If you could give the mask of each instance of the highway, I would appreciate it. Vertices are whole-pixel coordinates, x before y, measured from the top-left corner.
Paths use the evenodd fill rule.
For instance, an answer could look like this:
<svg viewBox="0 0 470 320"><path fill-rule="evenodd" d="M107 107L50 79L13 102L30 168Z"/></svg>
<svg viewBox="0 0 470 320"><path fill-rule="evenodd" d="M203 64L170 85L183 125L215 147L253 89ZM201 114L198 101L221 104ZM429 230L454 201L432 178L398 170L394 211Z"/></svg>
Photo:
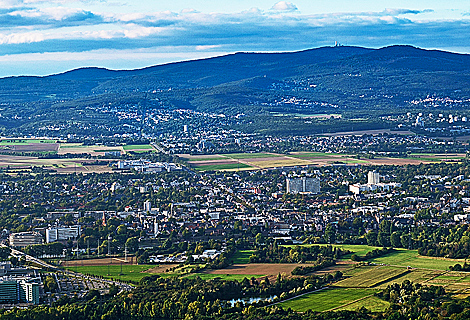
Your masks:
<svg viewBox="0 0 470 320"><path fill-rule="evenodd" d="M91 276L83 275L83 274L59 268L58 267L47 263L42 260L26 254L23 252L12 248L8 246L1 242L0 247L10 248L11 252L11 255L19 259L23 257L25 258L25 260L36 264L44 268L48 268L51 271L62 272L67 275L77 277L98 281L109 284L109 285L113 284L118 286L122 290L128 291L133 289L133 286L126 283L123 283L116 281L105 279L98 278Z"/></svg>

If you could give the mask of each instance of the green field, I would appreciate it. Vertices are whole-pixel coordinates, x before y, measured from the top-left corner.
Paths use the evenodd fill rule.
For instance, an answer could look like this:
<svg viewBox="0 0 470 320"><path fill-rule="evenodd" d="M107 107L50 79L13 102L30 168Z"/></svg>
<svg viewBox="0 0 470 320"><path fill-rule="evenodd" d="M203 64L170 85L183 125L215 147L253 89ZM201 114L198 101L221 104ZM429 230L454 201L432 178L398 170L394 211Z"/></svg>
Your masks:
<svg viewBox="0 0 470 320"><path fill-rule="evenodd" d="M330 153L314 152L306 152L304 153L299 153L295 154L293 153L289 154L289 156L297 158L333 158L331 157L338 158L333 156L338 156L340 155L346 157L347 155L338 154L334 153Z"/></svg>
<svg viewBox="0 0 470 320"><path fill-rule="evenodd" d="M150 273L146 273L146 271L156 266L153 265L122 265L122 275L121 272L121 265L108 265L94 266L79 266L67 267L67 269L73 271L85 274L90 274L107 278L111 278L119 280L132 281L138 281L146 276L153 275Z"/></svg>
<svg viewBox="0 0 470 320"><path fill-rule="evenodd" d="M260 158L277 157L281 157L285 155L280 154L260 153L234 153L232 154L221 154L222 156L233 159L243 159Z"/></svg>
<svg viewBox="0 0 470 320"><path fill-rule="evenodd" d="M241 168L239 169L248 168L252 168L251 166L241 163L230 163L228 164L216 164L210 165L212 164L207 165L203 165L194 167L195 170L198 171L225 170L236 169Z"/></svg>
<svg viewBox="0 0 470 320"><path fill-rule="evenodd" d="M245 278L250 279L254 277L257 278L261 278L266 276L264 275L260 275L238 274L217 274L197 273L193 273L183 277L186 278L194 278L199 277L203 280L208 280L218 278L229 281L241 281Z"/></svg>
<svg viewBox="0 0 470 320"><path fill-rule="evenodd" d="M368 296L374 294L378 290L368 289L338 288L332 288L323 290L302 296L288 301L282 302L278 304L284 308L291 308L296 311L303 312L310 310L321 312L337 308L350 303L354 301Z"/></svg>
<svg viewBox="0 0 470 320"><path fill-rule="evenodd" d="M34 143L56 143L56 141L55 140L43 139L3 139L5 140L0 140L0 145L26 145Z"/></svg>
<svg viewBox="0 0 470 320"><path fill-rule="evenodd" d="M226 158L220 157L214 157L206 158L197 157L193 158L183 158L184 160L189 161L196 161L194 162L201 161L210 161L219 160L223 160Z"/></svg>
<svg viewBox="0 0 470 320"><path fill-rule="evenodd" d="M410 266L414 268L420 268L438 270L448 270L450 265L454 265L457 263L463 264L465 260L438 258L419 256L417 250L396 249L396 251L386 255L371 260L369 261L373 263L394 265L403 267Z"/></svg>
<svg viewBox="0 0 470 320"><path fill-rule="evenodd" d="M353 253L344 256L344 258L349 259L352 254L354 253L358 255L363 256L367 253L376 249L382 249L381 247L377 247L365 245L361 245L335 244L331 245L331 246L342 249L343 250L348 250L352 252ZM327 244L306 244L304 245L299 245L302 246L327 246ZM297 245L295 245L283 245L287 247L293 247Z"/></svg>
<svg viewBox="0 0 470 320"><path fill-rule="evenodd" d="M150 145L126 145L122 147L124 148L122 149L127 150L150 150L154 148Z"/></svg>
<svg viewBox="0 0 470 320"><path fill-rule="evenodd" d="M375 296L370 296L363 299L349 304L345 306L341 307L335 310L347 310L354 311L362 308L366 308L372 312L382 312L386 310L390 305L390 303L379 298Z"/></svg>
<svg viewBox="0 0 470 320"><path fill-rule="evenodd" d="M466 260L462 259L451 259L420 256L416 250L411 250L400 248L396 248L394 252L388 254L381 257L371 259L368 262L376 264L385 264L393 266L407 267L428 269L435 270L449 270L449 266L453 266L457 263L463 264ZM351 251L361 256L365 255L366 253L375 249L381 249L381 247L373 247L365 245L334 245L332 246ZM351 255L347 255L343 257L348 260ZM313 245L305 245L309 247Z"/></svg>
<svg viewBox="0 0 470 320"><path fill-rule="evenodd" d="M375 268L366 269L365 272L360 273L356 274L349 278L340 281L335 284L337 286L342 287L369 288L375 286L393 279L407 272L406 268L386 267L373 267Z"/></svg>
<svg viewBox="0 0 470 320"><path fill-rule="evenodd" d="M255 251L253 250L239 250L234 254L232 258L234 262L234 264L244 264L249 263L249 258L252 254Z"/></svg>

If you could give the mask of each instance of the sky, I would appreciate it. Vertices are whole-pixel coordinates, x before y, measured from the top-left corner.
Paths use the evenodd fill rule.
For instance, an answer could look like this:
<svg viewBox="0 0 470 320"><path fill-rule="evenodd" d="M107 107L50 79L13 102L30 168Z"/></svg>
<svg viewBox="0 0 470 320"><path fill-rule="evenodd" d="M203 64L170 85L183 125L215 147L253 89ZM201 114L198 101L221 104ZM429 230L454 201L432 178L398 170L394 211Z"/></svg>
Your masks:
<svg viewBox="0 0 470 320"><path fill-rule="evenodd" d="M266 0L138 0L0 0L0 77L24 75L48 75L82 67L104 67L110 69L135 69L164 63L217 56L237 52L277 52L294 51L334 45L336 41L343 45L376 48L398 44L405 44L427 49L437 49L470 54L470 0L383 0L296 0L288 1Z"/></svg>

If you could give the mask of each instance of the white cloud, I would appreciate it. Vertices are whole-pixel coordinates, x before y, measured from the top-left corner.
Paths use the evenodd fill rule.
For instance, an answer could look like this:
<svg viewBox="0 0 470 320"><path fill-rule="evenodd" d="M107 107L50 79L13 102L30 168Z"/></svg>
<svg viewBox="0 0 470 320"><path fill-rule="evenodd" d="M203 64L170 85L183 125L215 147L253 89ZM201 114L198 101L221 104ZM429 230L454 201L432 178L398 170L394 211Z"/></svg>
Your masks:
<svg viewBox="0 0 470 320"><path fill-rule="evenodd" d="M205 51L217 48L219 48L222 46L218 45L200 45L195 47L195 49L198 51Z"/></svg>
<svg viewBox="0 0 470 320"><path fill-rule="evenodd" d="M273 5L274 6L270 9L272 10L281 11L289 11L289 12L293 11L297 11L298 9L293 3L285 1L280 1Z"/></svg>

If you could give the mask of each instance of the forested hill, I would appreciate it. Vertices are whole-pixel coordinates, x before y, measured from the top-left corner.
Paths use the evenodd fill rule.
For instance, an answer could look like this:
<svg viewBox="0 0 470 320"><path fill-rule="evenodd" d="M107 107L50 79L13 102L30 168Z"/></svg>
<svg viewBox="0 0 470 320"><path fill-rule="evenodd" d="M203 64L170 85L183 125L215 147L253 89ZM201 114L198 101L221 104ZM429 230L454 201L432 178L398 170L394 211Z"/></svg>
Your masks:
<svg viewBox="0 0 470 320"><path fill-rule="evenodd" d="M84 108L92 111L99 106L105 105L119 108L128 105L138 105L145 109L166 108L181 108L230 114L259 114L263 112L288 112L294 109L317 113L341 110L348 112L364 112L396 109L404 106L414 99L423 99L428 96L449 97L464 100L470 98L470 55L421 49L409 46L392 46L379 49L340 46L336 47L326 47L290 53L238 53L213 58L165 64L136 70L116 71L99 68L83 68L45 77L10 77L0 79L0 98L4 106L0 127L22 126L31 124L46 115L52 119L63 119ZM35 119L30 121L25 119L26 115ZM18 122L9 119L23 119Z"/></svg>
<svg viewBox="0 0 470 320"><path fill-rule="evenodd" d="M398 90L400 86L408 86L410 82L419 90L429 90L428 81L420 79L430 73L437 73L438 78L452 77L455 72L467 84L470 67L470 55L455 54L441 51L429 51L408 46L392 46L380 49L371 49L356 47L326 47L290 53L238 53L219 57L160 65L137 70L115 71L99 68L83 68L45 77L10 77L0 79L0 93L8 100L8 94L24 94L20 100L41 99L55 95L59 98L77 98L94 94L132 92L151 92L155 90L207 88L223 85L239 85L238 81L261 77L270 79L263 86L269 86L278 81L314 79L324 80L316 84L325 86L316 90L328 89L325 85L332 81L331 77L358 75L362 77L361 82L350 81L346 84L342 83L342 79L337 79L332 90L349 91L375 85L384 82L383 77L408 78L409 81L401 81L396 85ZM447 81L439 86L443 90L465 89L462 83L454 84ZM252 82L244 81L240 83L249 89Z"/></svg>

